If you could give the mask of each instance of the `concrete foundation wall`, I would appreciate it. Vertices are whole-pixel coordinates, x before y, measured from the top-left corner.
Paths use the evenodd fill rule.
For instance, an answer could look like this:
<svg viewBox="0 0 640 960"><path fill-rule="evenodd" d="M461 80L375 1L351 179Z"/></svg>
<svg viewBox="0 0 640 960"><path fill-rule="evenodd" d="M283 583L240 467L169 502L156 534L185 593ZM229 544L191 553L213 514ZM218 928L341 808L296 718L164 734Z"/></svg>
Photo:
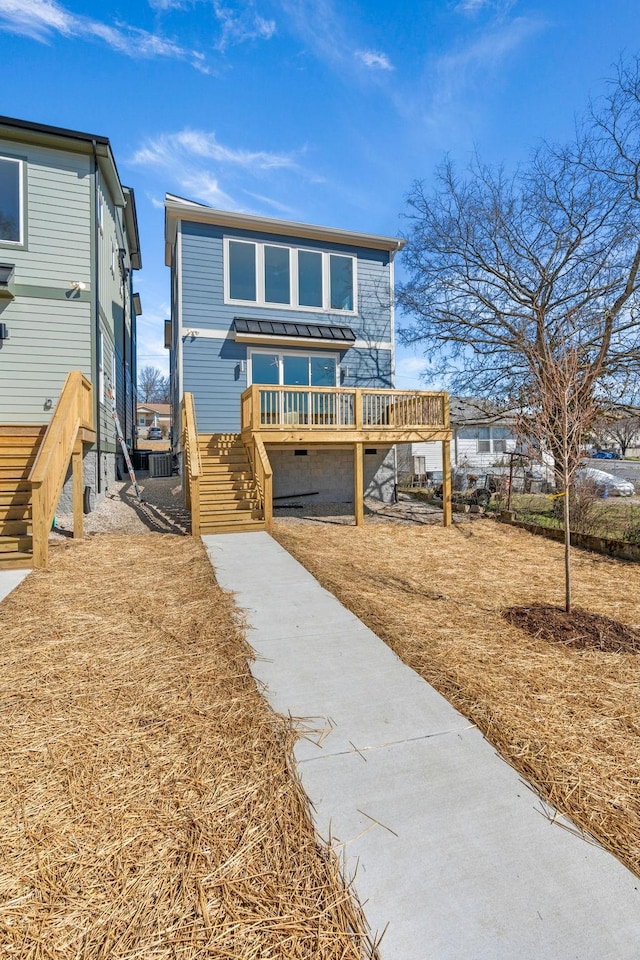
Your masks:
<svg viewBox="0 0 640 960"><path fill-rule="evenodd" d="M92 491L90 499L92 509L105 497L107 489L116 481L116 459L114 453L102 453L101 458L101 489L98 493L96 472L97 464L97 455L95 450L87 450L83 458L83 489L88 486ZM61 496L57 508L57 514L71 514L73 510L73 496L72 469L70 463Z"/></svg>
<svg viewBox="0 0 640 960"><path fill-rule="evenodd" d="M273 470L273 492L274 502L285 502L276 498L287 497L287 502L312 503L352 503L354 496L354 456L352 447L326 449L309 447L305 448L277 449L266 447ZM388 502L393 500L395 479L393 449L386 447L377 447L364 456L364 476L365 496Z"/></svg>

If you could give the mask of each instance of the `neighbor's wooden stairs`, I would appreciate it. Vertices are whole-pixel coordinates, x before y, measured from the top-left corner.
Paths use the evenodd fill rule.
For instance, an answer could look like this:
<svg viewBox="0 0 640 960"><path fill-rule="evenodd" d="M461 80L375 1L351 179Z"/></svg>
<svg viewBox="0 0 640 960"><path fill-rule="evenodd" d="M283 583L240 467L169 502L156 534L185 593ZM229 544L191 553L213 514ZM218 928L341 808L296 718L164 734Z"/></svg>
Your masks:
<svg viewBox="0 0 640 960"><path fill-rule="evenodd" d="M246 451L239 434L198 434L198 445L201 465L200 486L200 533L230 533L262 530L266 528L257 487Z"/></svg>
<svg viewBox="0 0 640 960"><path fill-rule="evenodd" d="M31 485L28 478L46 430L46 426L0 426L0 569L29 568L33 565L32 534L32 502Z"/></svg>

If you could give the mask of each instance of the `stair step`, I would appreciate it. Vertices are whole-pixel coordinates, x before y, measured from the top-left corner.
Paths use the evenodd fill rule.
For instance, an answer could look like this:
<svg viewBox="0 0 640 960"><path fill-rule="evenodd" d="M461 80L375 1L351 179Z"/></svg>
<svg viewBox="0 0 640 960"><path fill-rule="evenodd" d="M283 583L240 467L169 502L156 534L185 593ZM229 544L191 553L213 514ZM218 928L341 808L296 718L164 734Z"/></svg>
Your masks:
<svg viewBox="0 0 640 960"><path fill-rule="evenodd" d="M31 471L32 464L30 464L19 466L4 466L0 459L0 482L7 481L22 482L27 480Z"/></svg>
<svg viewBox="0 0 640 960"><path fill-rule="evenodd" d="M228 477L219 476L214 478L208 477L203 481L201 477L201 490L203 486L212 491L232 491L240 492L244 490L252 490L254 486L253 480L249 478L245 479L236 479L234 476Z"/></svg>
<svg viewBox="0 0 640 960"><path fill-rule="evenodd" d="M7 536L3 535L0 538L0 554L7 553L12 553L24 551L28 551L32 545L32 540L31 536L15 536L11 535Z"/></svg>
<svg viewBox="0 0 640 960"><path fill-rule="evenodd" d="M0 538L7 536L31 537L32 533L32 523L30 519L20 519L4 520L0 517Z"/></svg>
<svg viewBox="0 0 640 960"><path fill-rule="evenodd" d="M19 493L24 492L29 493L31 490L31 483L26 479L22 479L0 478L0 496L9 494L10 493Z"/></svg>
<svg viewBox="0 0 640 960"><path fill-rule="evenodd" d="M257 509L245 509L236 511L225 509L214 509L208 508L201 511L201 523L222 522L226 521L231 522L239 522L243 519L257 520L262 519L261 511Z"/></svg>
<svg viewBox="0 0 640 960"><path fill-rule="evenodd" d="M201 534L227 534L262 531L266 530L266 525L263 520L253 521L238 521L231 523L211 523L207 521L201 524L200 530Z"/></svg>
<svg viewBox="0 0 640 960"><path fill-rule="evenodd" d="M18 502L12 501L3 505L0 499L0 524L4 522L19 520L17 521L30 520L32 515L32 509L31 504L28 499L22 502Z"/></svg>
<svg viewBox="0 0 640 960"><path fill-rule="evenodd" d="M247 469L235 470L229 470L223 467L219 469L204 470L201 475L200 479L200 483L206 482L233 481L245 481L253 479L251 471Z"/></svg>
<svg viewBox="0 0 640 960"><path fill-rule="evenodd" d="M0 553L0 570L13 569L31 569L33 566L33 556L31 552L22 551L13 553Z"/></svg>
<svg viewBox="0 0 640 960"><path fill-rule="evenodd" d="M201 497L201 501L222 501L226 502L235 501L250 501L255 499L257 495L253 489L246 490L218 489L208 489L203 493L202 488L200 493Z"/></svg>

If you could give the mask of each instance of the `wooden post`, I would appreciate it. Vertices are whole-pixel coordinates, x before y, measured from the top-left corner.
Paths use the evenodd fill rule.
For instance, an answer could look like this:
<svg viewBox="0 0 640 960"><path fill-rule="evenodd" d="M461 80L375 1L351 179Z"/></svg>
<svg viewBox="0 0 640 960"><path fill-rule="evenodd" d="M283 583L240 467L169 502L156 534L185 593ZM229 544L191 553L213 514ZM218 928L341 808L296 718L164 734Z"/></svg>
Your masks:
<svg viewBox="0 0 640 960"><path fill-rule="evenodd" d="M357 442L354 446L354 505L355 521L357 526L362 526L364 523L364 473L363 469L364 451L364 444Z"/></svg>
<svg viewBox="0 0 640 960"><path fill-rule="evenodd" d="M32 486L32 542L34 567L41 569L46 568L48 561L48 533L45 503L46 502L45 491L42 483L37 483Z"/></svg>
<svg viewBox="0 0 640 960"><path fill-rule="evenodd" d="M273 516L273 481L271 472L270 474L265 474L264 481L264 513L265 525L268 532L271 532Z"/></svg>
<svg viewBox="0 0 640 960"><path fill-rule="evenodd" d="M198 475L192 478L192 487L187 481L187 486L190 487L191 526L191 532L192 536L196 537L200 535L200 477Z"/></svg>
<svg viewBox="0 0 640 960"><path fill-rule="evenodd" d="M451 483L450 441L447 440L442 442L442 465L443 481L442 486L443 508L443 526L450 526L452 522Z"/></svg>
<svg viewBox="0 0 640 960"><path fill-rule="evenodd" d="M74 446L72 457L73 517L73 535L74 539L83 537L83 480L82 457L82 442L78 439Z"/></svg>
<svg viewBox="0 0 640 960"><path fill-rule="evenodd" d="M363 431L363 393L362 389L354 389L354 411L355 427L357 431Z"/></svg>

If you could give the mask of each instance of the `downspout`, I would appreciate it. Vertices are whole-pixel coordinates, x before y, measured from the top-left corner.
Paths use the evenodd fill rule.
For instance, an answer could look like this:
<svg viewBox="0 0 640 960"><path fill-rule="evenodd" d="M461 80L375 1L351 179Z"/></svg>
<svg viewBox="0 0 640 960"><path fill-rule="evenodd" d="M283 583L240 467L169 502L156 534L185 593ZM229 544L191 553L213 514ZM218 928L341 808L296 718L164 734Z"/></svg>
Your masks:
<svg viewBox="0 0 640 960"><path fill-rule="evenodd" d="M101 471L102 467L101 456L101 436L99 384L100 380L99 373L99 360L98 351L100 334L99 287L99 236L98 213L99 206L98 187L98 168L97 147L96 140L91 140L92 144L94 167L94 192L93 201L94 209L93 213L94 233L94 305L95 315L94 319L95 347L95 365L93 373L94 392L96 447L96 494L100 493L102 489Z"/></svg>

